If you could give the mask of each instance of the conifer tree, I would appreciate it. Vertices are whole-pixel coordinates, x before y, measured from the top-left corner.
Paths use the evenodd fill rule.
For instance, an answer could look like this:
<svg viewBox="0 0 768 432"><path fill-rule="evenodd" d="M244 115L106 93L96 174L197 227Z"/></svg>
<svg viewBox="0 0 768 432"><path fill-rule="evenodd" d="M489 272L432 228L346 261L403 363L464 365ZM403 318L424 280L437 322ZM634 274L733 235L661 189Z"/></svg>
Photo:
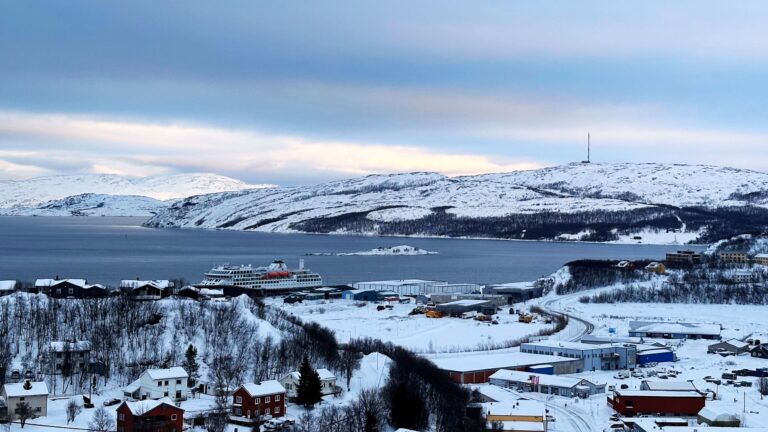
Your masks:
<svg viewBox="0 0 768 432"><path fill-rule="evenodd" d="M193 386L196 382L199 377L199 365L197 361L197 350L194 345L190 344L187 349L185 353L185 358L182 364L183 367L187 372L189 376L189 386Z"/></svg>
<svg viewBox="0 0 768 432"><path fill-rule="evenodd" d="M310 365L308 357L306 355L299 370L300 377L297 392L297 403L308 408L312 407L322 399L322 390L320 377L316 370Z"/></svg>

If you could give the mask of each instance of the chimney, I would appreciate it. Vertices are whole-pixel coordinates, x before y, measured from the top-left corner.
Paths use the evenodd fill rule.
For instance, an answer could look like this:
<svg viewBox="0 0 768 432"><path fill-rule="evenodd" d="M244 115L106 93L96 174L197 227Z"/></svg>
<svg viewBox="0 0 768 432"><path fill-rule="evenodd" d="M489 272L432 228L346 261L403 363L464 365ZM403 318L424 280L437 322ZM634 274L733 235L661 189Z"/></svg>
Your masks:
<svg viewBox="0 0 768 432"><path fill-rule="evenodd" d="M23 388L25 390L30 390L32 389L32 385L29 379L26 379L24 383Z"/></svg>

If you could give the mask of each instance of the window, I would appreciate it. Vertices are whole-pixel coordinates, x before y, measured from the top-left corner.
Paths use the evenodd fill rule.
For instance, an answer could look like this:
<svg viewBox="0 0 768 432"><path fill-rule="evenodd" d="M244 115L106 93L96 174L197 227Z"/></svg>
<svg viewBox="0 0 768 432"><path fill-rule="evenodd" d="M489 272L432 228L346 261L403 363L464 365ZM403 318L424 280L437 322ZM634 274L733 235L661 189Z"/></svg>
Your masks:
<svg viewBox="0 0 768 432"><path fill-rule="evenodd" d="M265 399L264 401L265 403L269 403L270 402L270 398L271 397L267 396L263 399Z"/></svg>
<svg viewBox="0 0 768 432"><path fill-rule="evenodd" d="M25 397L20 397L19 399L20 401L24 401L25 399Z"/></svg>
<svg viewBox="0 0 768 432"><path fill-rule="evenodd" d="M56 289L56 294L61 294L61 289L59 288Z"/></svg>
<svg viewBox="0 0 768 432"><path fill-rule="evenodd" d="M169 396L169 392L167 391L164 392L164 397L168 397Z"/></svg>
<svg viewBox="0 0 768 432"><path fill-rule="evenodd" d="M177 379L176 382L177 385L180 385L181 384L181 380L179 379Z"/></svg>
<svg viewBox="0 0 768 432"><path fill-rule="evenodd" d="M169 385L169 381L166 380L165 383L166 387L167 386Z"/></svg>
<svg viewBox="0 0 768 432"><path fill-rule="evenodd" d="M123 421L125 418L124 413L119 413L118 416L118 420Z"/></svg>
<svg viewBox="0 0 768 432"><path fill-rule="evenodd" d="M261 403L260 398L258 398L258 397L254 399L255 404L259 404Z"/></svg>
<svg viewBox="0 0 768 432"><path fill-rule="evenodd" d="M279 407L275 407L275 414L279 414L280 412L280 407L278 406Z"/></svg>
<svg viewBox="0 0 768 432"><path fill-rule="evenodd" d="M268 407L265 411L265 414L270 415L271 413L269 408Z"/></svg>
<svg viewBox="0 0 768 432"><path fill-rule="evenodd" d="M72 294L74 293L74 289L73 288L69 288L68 292L70 293L68 294Z"/></svg>
<svg viewBox="0 0 768 432"><path fill-rule="evenodd" d="M275 395L275 401L280 401L280 395Z"/></svg>
<svg viewBox="0 0 768 432"><path fill-rule="evenodd" d="M171 416L171 420L173 421L177 420L177 416L176 414L172 414Z"/></svg>
<svg viewBox="0 0 768 432"><path fill-rule="evenodd" d="M159 386L157 387L161 387L162 385L162 381L158 381L157 385Z"/></svg>
<svg viewBox="0 0 768 432"><path fill-rule="evenodd" d="M40 413L41 411L41 407L36 407L35 410L36 412Z"/></svg>
<svg viewBox="0 0 768 432"><path fill-rule="evenodd" d="M239 404L243 403L242 402L242 397L240 396L236 396L235 398L235 402Z"/></svg>

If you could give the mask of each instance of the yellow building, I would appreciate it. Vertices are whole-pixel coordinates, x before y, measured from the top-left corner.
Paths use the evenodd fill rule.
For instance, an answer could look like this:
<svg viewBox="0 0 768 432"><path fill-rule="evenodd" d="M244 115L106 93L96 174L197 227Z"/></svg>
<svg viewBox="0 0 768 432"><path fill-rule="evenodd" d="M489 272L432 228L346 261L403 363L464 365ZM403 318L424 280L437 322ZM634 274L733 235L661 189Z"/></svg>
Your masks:
<svg viewBox="0 0 768 432"><path fill-rule="evenodd" d="M513 402L490 402L482 404L482 408L489 426L500 425L504 431L527 432L541 432L545 431L544 418L545 420L545 408L543 404L537 401L520 399Z"/></svg>

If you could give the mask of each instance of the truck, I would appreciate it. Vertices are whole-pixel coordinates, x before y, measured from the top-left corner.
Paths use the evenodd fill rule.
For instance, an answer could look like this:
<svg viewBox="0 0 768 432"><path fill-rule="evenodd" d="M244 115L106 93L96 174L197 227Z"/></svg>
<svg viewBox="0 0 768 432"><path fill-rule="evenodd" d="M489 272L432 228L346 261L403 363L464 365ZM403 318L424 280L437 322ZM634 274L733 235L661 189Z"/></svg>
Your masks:
<svg viewBox="0 0 768 432"><path fill-rule="evenodd" d="M519 314L518 322L525 323L531 323L533 320L533 316L529 314L521 314L520 316Z"/></svg>
<svg viewBox="0 0 768 432"><path fill-rule="evenodd" d="M428 310L425 314L426 317L429 318L441 318L443 317L443 313L437 310Z"/></svg>

